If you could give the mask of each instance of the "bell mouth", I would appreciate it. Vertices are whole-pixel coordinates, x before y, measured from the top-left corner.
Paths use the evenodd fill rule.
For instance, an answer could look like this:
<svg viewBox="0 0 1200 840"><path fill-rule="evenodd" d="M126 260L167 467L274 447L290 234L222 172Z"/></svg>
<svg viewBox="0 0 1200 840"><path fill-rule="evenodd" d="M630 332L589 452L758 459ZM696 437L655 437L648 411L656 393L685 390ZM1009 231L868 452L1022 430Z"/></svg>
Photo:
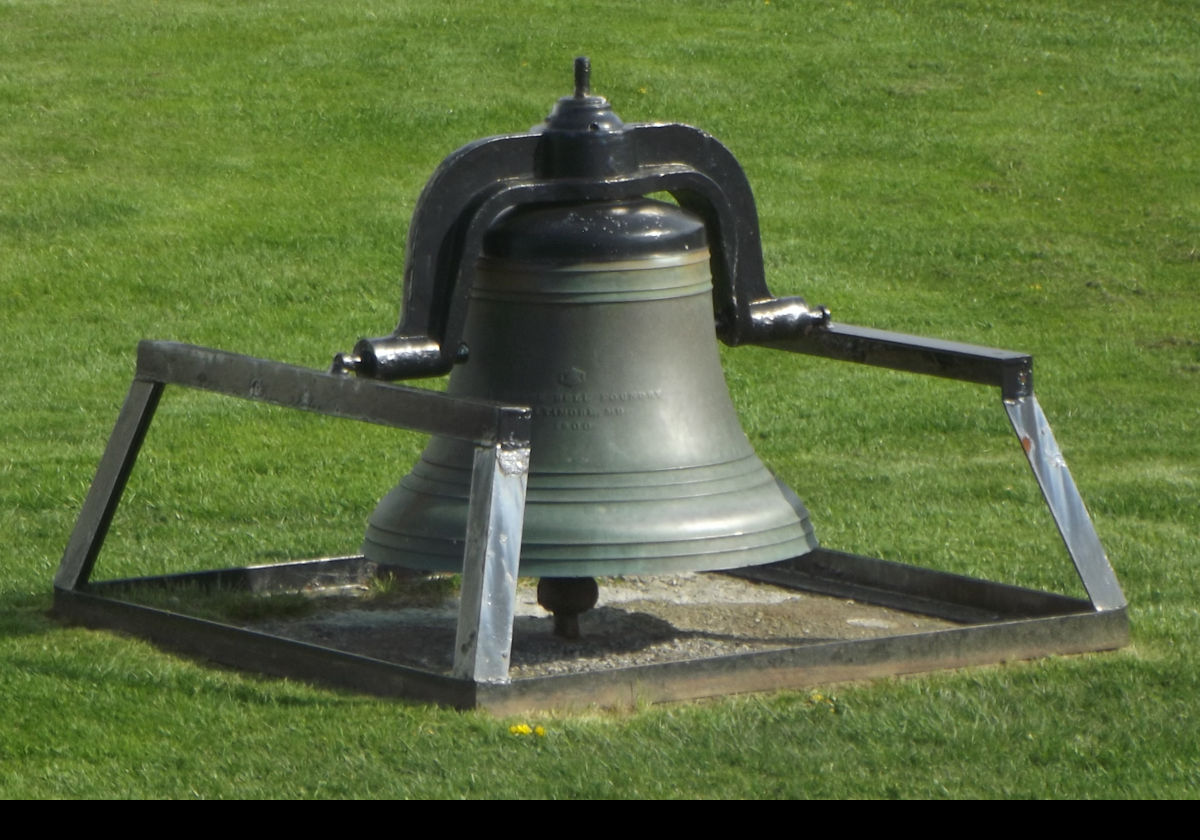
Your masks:
<svg viewBox="0 0 1200 840"><path fill-rule="evenodd" d="M529 473L519 575L523 576L574 577L669 573L737 568L791 559L818 547L807 511L801 501L752 454L727 463L647 472L580 474ZM370 519L362 552L374 562L433 571L461 572L470 481L469 467L436 464L426 459L380 502Z"/></svg>

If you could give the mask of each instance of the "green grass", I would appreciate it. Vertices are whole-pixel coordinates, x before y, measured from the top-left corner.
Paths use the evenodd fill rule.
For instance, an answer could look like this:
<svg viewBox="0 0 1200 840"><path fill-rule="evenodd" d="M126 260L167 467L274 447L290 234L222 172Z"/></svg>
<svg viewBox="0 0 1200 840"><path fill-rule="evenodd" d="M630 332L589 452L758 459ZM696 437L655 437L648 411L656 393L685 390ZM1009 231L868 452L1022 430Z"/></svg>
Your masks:
<svg viewBox="0 0 1200 840"><path fill-rule="evenodd" d="M0 431L0 531L8 548L0 576L0 795L10 797L1193 797L1200 786L1200 624L1198 620L1200 307L1200 72L1194 59L1200 20L1191 2L761 2L498 4L302 2L21 2L0 4ZM132 374L136 341L146 337L189 341L320 368L361 335L381 335L395 324L406 229L418 192L443 155L475 137L526 129L569 89L572 56L592 56L595 86L627 121L686 121L712 132L736 153L756 189L771 289L829 305L837 320L1034 352L1038 393L1130 600L1134 643L1127 651L832 688L834 706L803 693L575 716L538 715L545 737L510 735L511 721L352 696L205 667L108 634L61 627L48 619L50 581ZM992 392L967 386L742 348L723 353L731 389L755 448L808 502L821 540L832 546L1073 593L1080 591ZM417 457L422 438L183 392L167 394L97 572L107 578L354 552L370 507Z"/></svg>

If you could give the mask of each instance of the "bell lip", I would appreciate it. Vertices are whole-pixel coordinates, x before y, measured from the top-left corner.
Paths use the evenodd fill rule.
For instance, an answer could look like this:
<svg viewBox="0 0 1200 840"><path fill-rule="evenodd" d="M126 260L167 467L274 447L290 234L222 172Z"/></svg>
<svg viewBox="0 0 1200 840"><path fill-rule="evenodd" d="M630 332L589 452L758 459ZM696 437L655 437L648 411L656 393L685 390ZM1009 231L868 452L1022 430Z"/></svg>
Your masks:
<svg viewBox="0 0 1200 840"><path fill-rule="evenodd" d="M522 556L517 577L613 577L625 575L642 575L649 576L687 572L710 572L764 565L790 560L820 548L819 542L810 529L803 534L780 542L755 546L723 549L712 545L718 540L708 539L691 542L712 546L712 551L623 558L596 558L567 560ZM396 566L419 572L438 573L461 573L463 565L461 555L440 556L422 553L386 550L365 540L361 551L367 559L381 566Z"/></svg>
<svg viewBox="0 0 1200 840"><path fill-rule="evenodd" d="M529 498L521 545L520 576L563 577L674 573L684 571L708 571L766 564L798 557L819 546L806 507L791 488L770 473L753 454L748 460L756 467L746 479L763 478L748 485L721 475L697 496L687 484L659 486L649 497L594 499L590 493L558 492L571 501L548 502ZM381 500L369 521L361 552L373 562L435 572L461 572L465 547L465 500L428 492L431 488L401 484ZM585 517L591 528L578 528L579 517ZM640 518L628 514L635 510L652 513ZM725 473L734 464L720 465Z"/></svg>

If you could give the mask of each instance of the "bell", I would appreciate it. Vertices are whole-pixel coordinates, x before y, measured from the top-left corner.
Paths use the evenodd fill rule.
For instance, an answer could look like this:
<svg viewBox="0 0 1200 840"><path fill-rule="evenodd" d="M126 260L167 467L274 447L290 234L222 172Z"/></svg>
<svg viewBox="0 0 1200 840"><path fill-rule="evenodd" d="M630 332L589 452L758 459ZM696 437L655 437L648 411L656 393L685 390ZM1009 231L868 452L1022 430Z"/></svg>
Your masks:
<svg viewBox="0 0 1200 840"><path fill-rule="evenodd" d="M449 157L424 192L410 232L404 319L392 337L361 341L341 367L388 379L433 372L455 363L447 393L532 407L531 455L520 558L520 575L566 578L733 568L785 560L817 546L805 506L756 456L737 419L720 365L713 322L757 324L761 331L797 325L795 300L754 315L730 268L762 273L755 220L751 248L730 224L745 197L726 198L744 183L723 170L697 179L697 166L653 162L673 150L658 126L625 126L588 85L586 59L576 65L576 93L559 101L544 126L527 135L480 141ZM362 552L376 563L428 570L461 571L474 452L470 442L434 436L414 469L381 501L370 518ZM644 196L663 189L700 213ZM487 162L521 170L497 172L488 186ZM714 296L713 264L722 275L721 290ZM436 319L414 311L442 307ZM819 320L822 314L803 310L801 319ZM444 280L431 289L425 272ZM708 135L687 129L723 151ZM710 230L720 238L710 252ZM530 163L512 163L529 152Z"/></svg>
<svg viewBox="0 0 1200 840"><path fill-rule="evenodd" d="M548 577L600 576L727 568L777 561L807 552L816 545L805 507L757 458L738 422L721 370L713 328L710 258L702 221L672 205L645 199L521 209L488 232L472 290L464 334L471 358L452 373L447 392L533 407L531 453L520 574ZM370 519L363 553L376 562L447 571L461 569L473 454L471 443L435 436L412 472L381 502Z"/></svg>

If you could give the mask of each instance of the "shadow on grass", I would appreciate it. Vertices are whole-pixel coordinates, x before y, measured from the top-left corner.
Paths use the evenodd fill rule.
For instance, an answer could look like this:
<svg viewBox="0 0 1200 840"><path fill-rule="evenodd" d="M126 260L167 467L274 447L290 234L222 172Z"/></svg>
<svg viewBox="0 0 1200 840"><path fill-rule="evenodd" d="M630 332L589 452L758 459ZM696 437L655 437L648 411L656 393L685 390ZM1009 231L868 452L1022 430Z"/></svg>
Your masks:
<svg viewBox="0 0 1200 840"><path fill-rule="evenodd" d="M52 594L48 585L46 591L36 592L13 592L0 594L0 638L14 638L41 635L62 626L56 623L50 614Z"/></svg>

